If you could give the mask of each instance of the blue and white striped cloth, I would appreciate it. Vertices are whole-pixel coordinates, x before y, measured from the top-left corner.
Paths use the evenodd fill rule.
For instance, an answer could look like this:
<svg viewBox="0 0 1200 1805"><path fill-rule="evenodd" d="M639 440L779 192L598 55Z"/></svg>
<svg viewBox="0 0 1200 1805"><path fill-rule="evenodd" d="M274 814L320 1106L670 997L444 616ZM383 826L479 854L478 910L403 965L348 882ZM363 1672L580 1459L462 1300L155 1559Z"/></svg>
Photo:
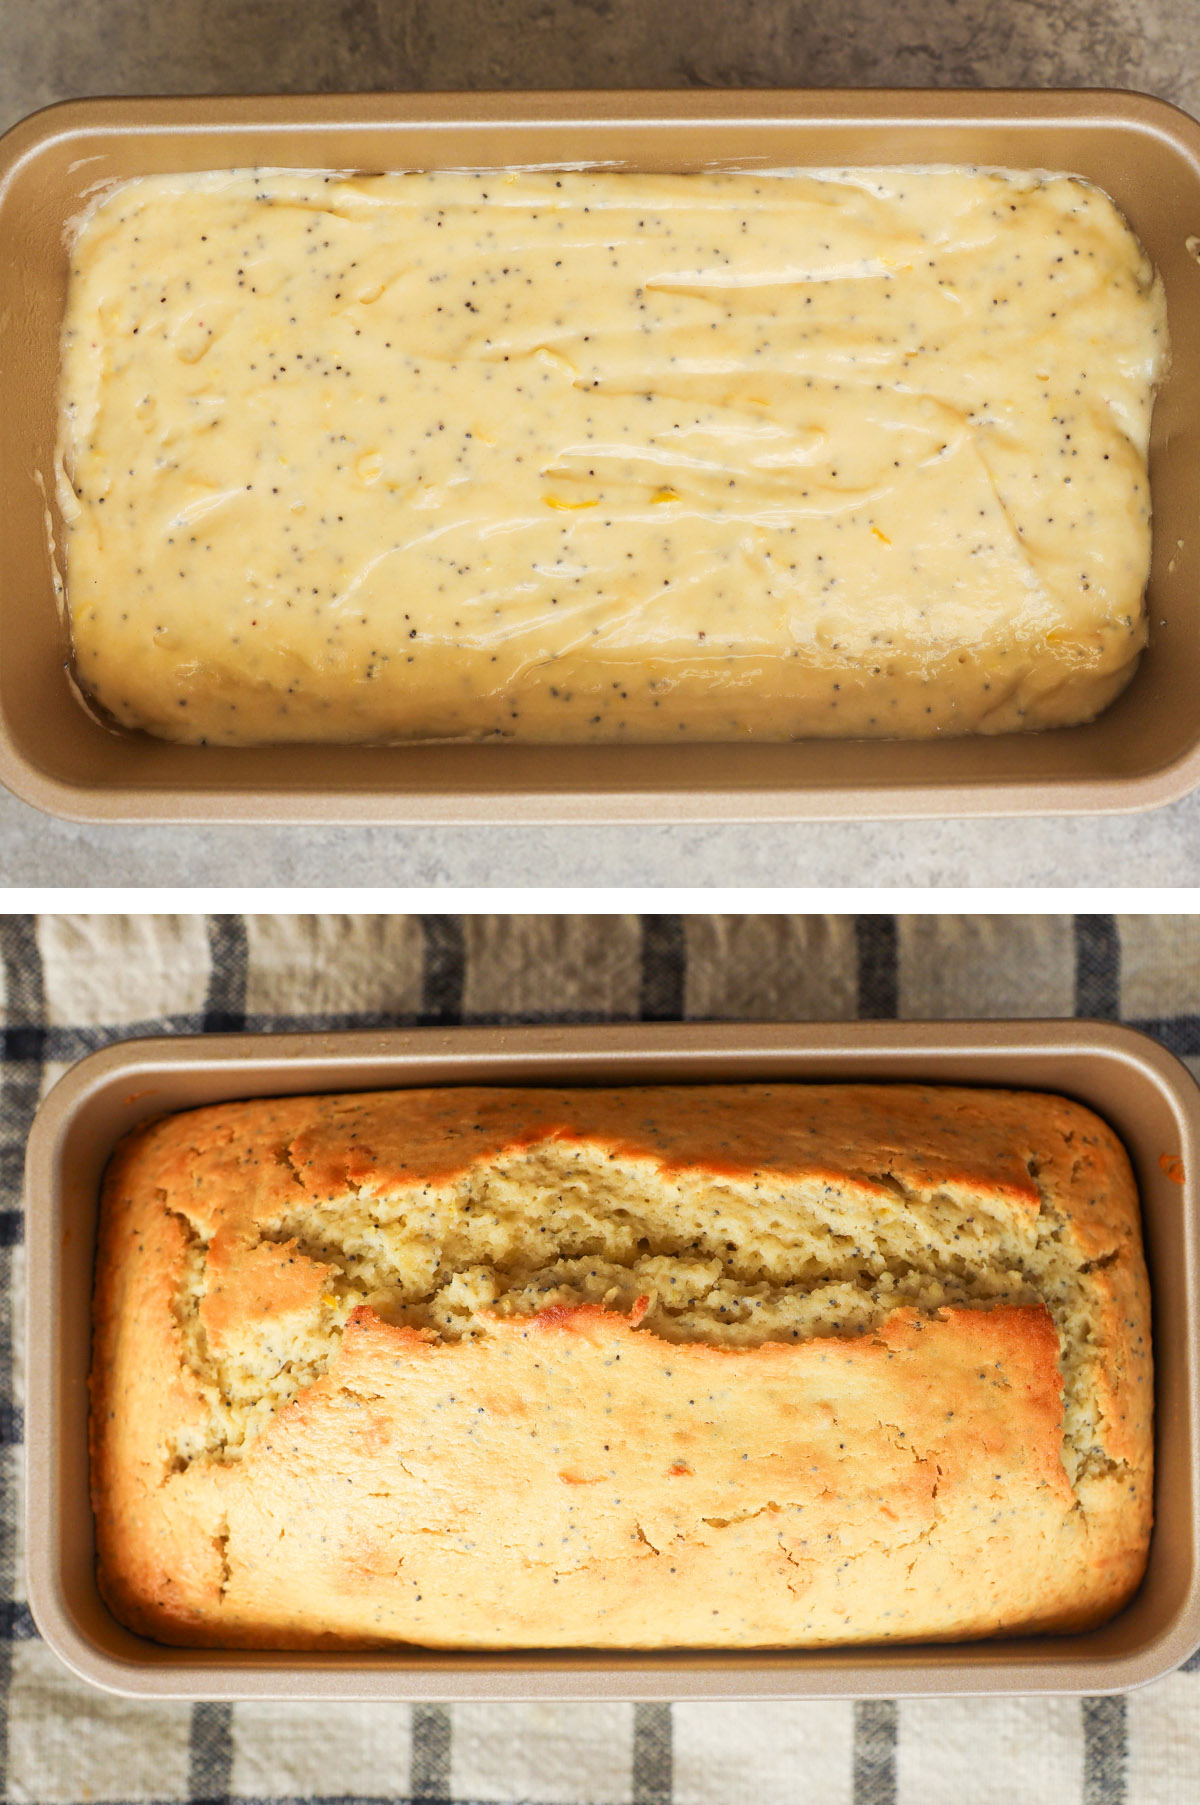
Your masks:
<svg viewBox="0 0 1200 1805"><path fill-rule="evenodd" d="M1127 1697L785 1704L357 1706L157 1705L110 1699L73 1680L38 1638L25 1602L18 1515L23 1433L20 1349L13 1332L23 1285L21 1160L37 1100L69 1062L114 1039L147 1033L448 1024L456 1022L1088 1015L1131 1021L1200 1065L1200 920L1186 917L954 916L184 916L0 917L0 1614L0 1799L51 1805L108 1805L136 1801L327 1805L351 1800L558 1805L1124 1805L1196 1805L1200 1800L1200 1665Z"/></svg>

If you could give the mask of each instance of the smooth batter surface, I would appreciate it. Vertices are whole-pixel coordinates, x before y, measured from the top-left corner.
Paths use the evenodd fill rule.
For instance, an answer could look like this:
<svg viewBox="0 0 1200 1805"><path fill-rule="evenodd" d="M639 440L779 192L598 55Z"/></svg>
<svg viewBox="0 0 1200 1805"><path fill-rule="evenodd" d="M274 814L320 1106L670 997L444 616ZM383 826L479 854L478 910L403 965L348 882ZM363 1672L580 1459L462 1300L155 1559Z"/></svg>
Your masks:
<svg viewBox="0 0 1200 1805"><path fill-rule="evenodd" d="M1107 197L1075 178L952 169L681 175L494 172L371 176L244 172L149 178L122 185L93 207L75 242L64 342L62 452L68 598L79 681L118 722L177 739L226 743L504 735L537 740L912 735L1039 728L1089 718L1121 690L1145 641L1142 602L1150 548L1146 450L1153 390L1167 356L1163 294L1139 246Z"/></svg>

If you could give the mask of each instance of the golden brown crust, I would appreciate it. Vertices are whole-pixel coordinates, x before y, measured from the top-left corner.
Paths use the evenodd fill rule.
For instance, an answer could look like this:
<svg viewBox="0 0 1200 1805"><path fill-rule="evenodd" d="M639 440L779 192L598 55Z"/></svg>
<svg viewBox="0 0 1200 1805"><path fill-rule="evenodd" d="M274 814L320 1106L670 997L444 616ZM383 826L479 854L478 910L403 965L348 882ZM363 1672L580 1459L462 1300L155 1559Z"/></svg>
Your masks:
<svg viewBox="0 0 1200 1805"><path fill-rule="evenodd" d="M165 1642L294 1647L415 1641L446 1646L796 1645L1085 1627L1116 1610L1141 1578L1151 1515L1151 1383L1147 1291L1133 1181L1120 1142L1090 1111L1057 1096L910 1086L747 1085L562 1092L465 1089L254 1101L172 1116L138 1131L117 1149L106 1180L97 1272L92 1455L102 1590L124 1622ZM1078 1259L1093 1345L1081 1370L1101 1431L1073 1486L1064 1468L1060 1336L1044 1306L893 1310L871 1333L744 1348L664 1341L630 1315L588 1307L492 1318L479 1338L451 1343L356 1308L327 1370L276 1411L239 1459L178 1453L202 1442L208 1411L196 1358L233 1360L244 1325L281 1341L319 1304L328 1269L267 1233L300 1204L352 1196L403 1202L512 1152L552 1141L588 1144L660 1177L697 1170L731 1180L819 1181L867 1204L948 1194L1031 1221L1050 1210ZM189 1262L204 1265L203 1297L192 1320L181 1302Z"/></svg>

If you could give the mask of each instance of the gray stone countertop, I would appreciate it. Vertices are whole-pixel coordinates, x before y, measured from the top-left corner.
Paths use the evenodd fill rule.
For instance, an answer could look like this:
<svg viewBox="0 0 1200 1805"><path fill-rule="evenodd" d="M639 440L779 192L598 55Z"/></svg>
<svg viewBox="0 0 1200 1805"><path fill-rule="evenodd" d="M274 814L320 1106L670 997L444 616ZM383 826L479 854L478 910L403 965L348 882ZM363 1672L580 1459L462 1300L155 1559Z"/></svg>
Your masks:
<svg viewBox="0 0 1200 1805"><path fill-rule="evenodd" d="M239 0L5 0L0 10L0 127L54 100L91 94L511 88L745 86L1109 86L1143 89L1200 114L1200 0L667 0L301 0L295 5ZM1200 883L1200 793L1179 804L1133 818L854 823L755 827L303 828L82 827L50 821L10 796L0 795L0 880L6 885L719 885L1192 885Z"/></svg>

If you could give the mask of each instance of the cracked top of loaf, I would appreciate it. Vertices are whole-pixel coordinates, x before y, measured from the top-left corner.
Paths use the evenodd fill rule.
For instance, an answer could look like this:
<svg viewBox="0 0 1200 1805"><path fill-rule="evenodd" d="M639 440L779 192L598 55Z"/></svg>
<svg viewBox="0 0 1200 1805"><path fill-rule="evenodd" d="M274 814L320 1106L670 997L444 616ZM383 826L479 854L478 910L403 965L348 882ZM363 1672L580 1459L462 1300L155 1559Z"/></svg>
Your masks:
<svg viewBox="0 0 1200 1805"><path fill-rule="evenodd" d="M1120 1607L1142 1575L1151 1523L1152 1391L1148 1296L1134 1183L1120 1142L1092 1113L1059 1096L935 1087L758 1084L565 1091L457 1088L247 1101L171 1116L138 1130L119 1147L106 1178L97 1274L92 1447L101 1588L123 1622L164 1641L220 1646L797 1646L1085 1627Z"/></svg>

